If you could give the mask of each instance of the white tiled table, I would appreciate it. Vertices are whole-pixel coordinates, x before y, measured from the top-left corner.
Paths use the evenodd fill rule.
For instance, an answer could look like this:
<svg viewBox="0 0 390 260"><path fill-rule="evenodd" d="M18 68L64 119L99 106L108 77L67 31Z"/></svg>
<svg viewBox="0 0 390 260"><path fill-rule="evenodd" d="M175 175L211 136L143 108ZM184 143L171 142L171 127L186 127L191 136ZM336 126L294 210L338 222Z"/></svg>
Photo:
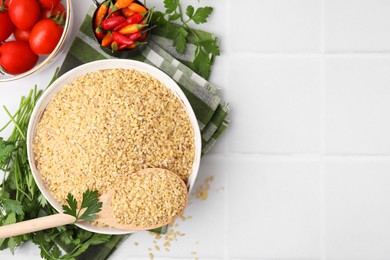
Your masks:
<svg viewBox="0 0 390 260"><path fill-rule="evenodd" d="M215 6L215 11L207 26L202 28L216 33L222 40L222 55L217 58L211 81L220 87L224 99L231 104L231 125L211 153L203 160L199 174L198 186L209 176L215 176L207 201L194 200L185 212L193 218L179 224L176 230L187 234L172 244L170 252L152 250L156 259L193 259L192 250L202 259L371 259L390 259L390 36L390 0L267 0L221 1L203 0L199 4ZM20 97L36 83L42 88L47 84L56 66L61 64L63 57L41 73L12 83L0 84L0 103L15 111ZM110 259L148 259L148 247L154 248L153 237L143 231L130 237ZM32 245L20 247L13 258L8 251L0 252L0 259L38 259L39 251ZM75 20L72 34L76 33L90 1L73 1ZM149 0L150 5L162 6L162 2ZM1 125L7 120L3 112L0 118ZM198 4L195 0L182 2Z"/></svg>

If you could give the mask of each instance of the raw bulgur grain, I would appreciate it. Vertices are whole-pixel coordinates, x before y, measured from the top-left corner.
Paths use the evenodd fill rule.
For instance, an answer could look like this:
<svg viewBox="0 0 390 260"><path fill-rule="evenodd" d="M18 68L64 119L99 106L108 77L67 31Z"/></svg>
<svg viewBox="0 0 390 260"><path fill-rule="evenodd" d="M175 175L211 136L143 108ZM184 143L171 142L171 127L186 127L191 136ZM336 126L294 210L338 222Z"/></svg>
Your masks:
<svg viewBox="0 0 390 260"><path fill-rule="evenodd" d="M182 103L171 91L156 79L148 74L131 70L113 69L89 73L80 77L63 88L49 103L37 127L33 148L36 164L44 180L55 199L61 203L65 203L66 196L70 191L79 202L85 189L97 189L102 194L115 187L120 181L127 180L132 173L145 168L163 168L172 171L186 181L190 174L194 158L194 134L188 116Z"/></svg>
<svg viewBox="0 0 390 260"><path fill-rule="evenodd" d="M114 218L117 223L131 225L131 226L154 227L164 225L170 223L178 216L183 213L187 199L187 187L177 175L171 173L167 170L163 169L152 168L143 170L136 174L130 175L127 180L119 181L118 188L113 196L112 205Z"/></svg>

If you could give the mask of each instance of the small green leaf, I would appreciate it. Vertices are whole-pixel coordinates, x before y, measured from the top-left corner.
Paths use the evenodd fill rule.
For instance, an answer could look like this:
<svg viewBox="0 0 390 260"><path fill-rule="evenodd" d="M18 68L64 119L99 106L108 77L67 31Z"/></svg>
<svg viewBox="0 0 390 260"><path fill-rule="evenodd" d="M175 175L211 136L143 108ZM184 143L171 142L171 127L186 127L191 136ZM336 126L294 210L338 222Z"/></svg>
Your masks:
<svg viewBox="0 0 390 260"><path fill-rule="evenodd" d="M38 199L37 199L41 207L43 208L47 205L47 201L45 197L44 197L42 193L38 196Z"/></svg>
<svg viewBox="0 0 390 260"><path fill-rule="evenodd" d="M74 198L72 194L68 193L67 199L66 200L68 204L69 205L63 205L62 207L64 211L64 213L71 215L77 218L77 202L75 198Z"/></svg>
<svg viewBox="0 0 390 260"><path fill-rule="evenodd" d="M4 140L1 136L0 139L0 164L8 164L9 160L10 161L12 154L12 152L16 149L15 147L15 143L8 141Z"/></svg>
<svg viewBox="0 0 390 260"><path fill-rule="evenodd" d="M180 14L178 13L176 13L174 14L170 16L169 15L168 21L172 22L173 21L178 20L180 18Z"/></svg>
<svg viewBox="0 0 390 260"><path fill-rule="evenodd" d="M154 24L159 24L157 25L163 26L167 24L168 22L165 18L165 14L159 11L155 11L152 16L152 20Z"/></svg>
<svg viewBox="0 0 390 260"><path fill-rule="evenodd" d="M178 53L184 53L185 49L186 49L186 45L187 41L186 38L188 34L188 32L182 27L180 27L177 31L176 36L174 39L174 45Z"/></svg>
<svg viewBox="0 0 390 260"><path fill-rule="evenodd" d="M17 215L20 215L24 213L23 210L23 208L20 202L15 200L4 198L0 198L0 207L4 209L7 212L13 212Z"/></svg>
<svg viewBox="0 0 390 260"><path fill-rule="evenodd" d="M218 45L215 39L210 39L202 42L202 45L207 52L217 56L220 55L220 50Z"/></svg>
<svg viewBox="0 0 390 260"><path fill-rule="evenodd" d="M97 190L91 191L92 190L87 190L87 191L83 193L83 197L81 207L81 209L87 208L79 218L89 222L94 220L96 216L96 214L100 211L102 206L102 202L99 201L98 196L98 192Z"/></svg>
<svg viewBox="0 0 390 260"><path fill-rule="evenodd" d="M57 244L54 243L53 246L50 251L51 254L54 258L59 259L61 255L61 251L60 249L57 245Z"/></svg>
<svg viewBox="0 0 390 260"><path fill-rule="evenodd" d="M194 13L194 7L192 5L188 5L190 6L187 6L186 10L186 14L189 18L193 18L192 17Z"/></svg>
<svg viewBox="0 0 390 260"><path fill-rule="evenodd" d="M12 238L9 238L7 245L9 248L12 254L14 254L15 250L15 249L17 246L16 242L14 237L10 237Z"/></svg>
<svg viewBox="0 0 390 260"><path fill-rule="evenodd" d="M208 78L210 71L210 65L211 61L209 56L208 56L206 52L203 51L201 47L197 46L196 54L194 60L194 64L195 68L200 75L205 78Z"/></svg>
<svg viewBox="0 0 390 260"><path fill-rule="evenodd" d="M164 0L164 5L166 9L166 13L169 14L174 12L177 8L179 4L179 0Z"/></svg>
<svg viewBox="0 0 390 260"><path fill-rule="evenodd" d="M197 9L195 13L192 17L192 20L197 24L206 23L209 16L212 13L213 9L212 7L201 7Z"/></svg>
<svg viewBox="0 0 390 260"><path fill-rule="evenodd" d="M64 213L74 216L76 218L76 222L82 219L89 222L95 220L96 214L100 211L102 206L102 202L99 202L98 195L98 191L92 191L88 189L83 194L81 205L78 210L78 204L76 200L69 192L66 200L68 204L62 206Z"/></svg>
<svg viewBox="0 0 390 260"><path fill-rule="evenodd" d="M92 237L86 242L91 245L96 245L100 244L105 243L110 240L111 236L111 235L102 234L94 233Z"/></svg>
<svg viewBox="0 0 390 260"><path fill-rule="evenodd" d="M2 224L5 225L13 224L16 223L16 214L15 212L11 212L7 217Z"/></svg>

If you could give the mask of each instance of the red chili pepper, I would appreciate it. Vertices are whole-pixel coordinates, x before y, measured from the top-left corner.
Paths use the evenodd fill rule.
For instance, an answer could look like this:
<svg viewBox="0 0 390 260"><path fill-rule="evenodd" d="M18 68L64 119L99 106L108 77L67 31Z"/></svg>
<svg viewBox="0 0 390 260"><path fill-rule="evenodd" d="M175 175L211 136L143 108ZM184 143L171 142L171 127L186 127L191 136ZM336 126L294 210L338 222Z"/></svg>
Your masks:
<svg viewBox="0 0 390 260"><path fill-rule="evenodd" d="M136 24L142 21L143 17L140 13L136 13L130 16L131 17L126 18L125 22L117 26L114 30L117 31L123 28L128 25L132 24Z"/></svg>
<svg viewBox="0 0 390 260"><path fill-rule="evenodd" d="M139 39L141 35L141 33L140 32L136 32L134 33L129 35L128 38L133 41L135 41Z"/></svg>
<svg viewBox="0 0 390 260"><path fill-rule="evenodd" d="M115 17L111 17L102 21L101 26L104 30L108 30L112 29L125 22L126 18L122 16L119 16Z"/></svg>
<svg viewBox="0 0 390 260"><path fill-rule="evenodd" d="M109 18L121 16L121 12L118 10L113 12L106 18Z"/></svg>
<svg viewBox="0 0 390 260"><path fill-rule="evenodd" d="M113 35L113 40L119 44L120 45L130 45L134 43L135 42L129 39L129 38L125 36L120 33L114 31L112 37Z"/></svg>
<svg viewBox="0 0 390 260"><path fill-rule="evenodd" d="M129 45L125 44L121 44L123 45L119 45L118 50L122 50L128 48Z"/></svg>
<svg viewBox="0 0 390 260"><path fill-rule="evenodd" d="M143 17L143 15L139 13L136 13L130 16L131 17L126 18L126 21L127 25L130 24L136 24L142 21Z"/></svg>
<svg viewBox="0 0 390 260"><path fill-rule="evenodd" d="M97 39L99 40L103 39L104 35L102 28L100 26L98 27L94 30L94 33Z"/></svg>

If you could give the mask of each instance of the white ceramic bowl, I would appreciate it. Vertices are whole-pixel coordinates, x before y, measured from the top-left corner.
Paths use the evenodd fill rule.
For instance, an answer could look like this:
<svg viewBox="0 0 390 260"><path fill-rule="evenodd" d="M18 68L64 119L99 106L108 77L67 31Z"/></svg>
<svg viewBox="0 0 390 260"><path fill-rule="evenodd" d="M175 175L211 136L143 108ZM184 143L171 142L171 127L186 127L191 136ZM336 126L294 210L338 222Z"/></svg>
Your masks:
<svg viewBox="0 0 390 260"><path fill-rule="evenodd" d="M66 18L65 23L63 29L63 33L57 45L50 55L39 55L39 59L36 65L30 70L20 74L14 75L5 73L4 75L0 73L0 82L4 82L16 80L25 77L34 73L40 70L48 65L54 58L58 57L60 53L70 31L73 18L72 17L71 4L71 0L61 0L61 2L64 6L66 10ZM14 39L12 34L9 39L10 40Z"/></svg>
<svg viewBox="0 0 390 260"><path fill-rule="evenodd" d="M188 114L194 131L195 149L195 156L192 170L187 183L190 192L194 184L199 167L201 152L201 139L199 127L195 115L189 102L180 88L168 75L156 68L148 64L132 60L116 59L110 59L91 62L77 67L58 78L43 94L37 103L31 117L28 128L27 139L27 145L28 157L32 172L38 187L48 201L57 211L62 212L62 205L55 200L42 179L39 171L36 166L32 147L37 125L46 107L49 103L52 97L57 93L68 83L72 82L77 78L90 72L107 69L121 68L126 69L133 69L147 73L156 78L172 91L182 102ZM128 231L111 228L104 228L95 226L88 223L76 224L82 228L96 233L113 234L124 234L131 233L134 231Z"/></svg>

